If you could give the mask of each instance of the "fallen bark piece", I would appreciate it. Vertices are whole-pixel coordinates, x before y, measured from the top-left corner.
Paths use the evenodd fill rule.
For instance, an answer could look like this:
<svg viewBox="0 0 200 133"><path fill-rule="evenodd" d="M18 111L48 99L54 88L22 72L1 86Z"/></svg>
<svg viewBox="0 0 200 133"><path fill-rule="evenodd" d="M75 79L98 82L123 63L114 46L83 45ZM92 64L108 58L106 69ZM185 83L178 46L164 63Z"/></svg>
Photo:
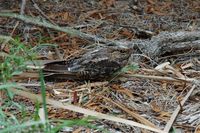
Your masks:
<svg viewBox="0 0 200 133"><path fill-rule="evenodd" d="M191 50L199 50L200 48L200 31L194 31L190 32L186 31L180 31L176 32L162 32L156 36L154 36L149 40L134 40L132 43L128 42L127 41L128 47L134 47L135 49L139 49L143 54L147 55L152 58L159 57L167 53L182 53Z"/></svg>

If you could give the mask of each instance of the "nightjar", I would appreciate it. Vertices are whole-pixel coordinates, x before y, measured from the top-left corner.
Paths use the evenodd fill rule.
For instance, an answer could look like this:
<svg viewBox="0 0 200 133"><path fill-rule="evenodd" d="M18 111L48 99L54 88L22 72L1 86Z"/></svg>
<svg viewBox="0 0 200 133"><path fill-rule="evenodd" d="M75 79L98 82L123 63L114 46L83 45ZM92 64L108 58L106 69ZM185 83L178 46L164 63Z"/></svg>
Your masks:
<svg viewBox="0 0 200 133"><path fill-rule="evenodd" d="M117 48L113 46L105 47L93 48L86 51L78 56L72 58L66 61L58 61L46 64L43 70L44 70L45 73L48 73L46 77L45 76L46 79L65 80L103 80L119 70L126 65L131 54L131 50L129 49Z"/></svg>

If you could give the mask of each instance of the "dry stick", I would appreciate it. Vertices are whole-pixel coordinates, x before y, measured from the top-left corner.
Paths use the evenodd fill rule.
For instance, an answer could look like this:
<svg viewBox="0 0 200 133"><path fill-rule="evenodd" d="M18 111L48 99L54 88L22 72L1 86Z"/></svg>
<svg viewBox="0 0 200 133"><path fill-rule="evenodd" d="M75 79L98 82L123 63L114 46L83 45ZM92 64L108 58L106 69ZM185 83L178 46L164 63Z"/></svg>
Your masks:
<svg viewBox="0 0 200 133"><path fill-rule="evenodd" d="M157 125L155 125L143 117L136 113L132 111L127 108L125 108L125 106L119 102L112 101L112 100L106 97L102 96L100 96L104 98L103 99L107 100L109 102L110 102L118 107L130 115L137 120L144 124L148 126L150 126L154 128L159 128L155 126Z"/></svg>
<svg viewBox="0 0 200 133"><path fill-rule="evenodd" d="M10 36L13 36L14 33L19 24L19 21L17 21L11 33L10 32Z"/></svg>
<svg viewBox="0 0 200 133"><path fill-rule="evenodd" d="M181 108L182 107L178 106L172 115L170 119L166 125L164 129L164 131L168 133L171 128L171 127L177 116ZM186 101L192 93L196 86L197 85L193 85L189 92L187 94L181 102L181 106L183 106Z"/></svg>
<svg viewBox="0 0 200 133"><path fill-rule="evenodd" d="M134 126L145 129L159 133L167 133L161 130L144 125L133 121L127 120L125 119L112 116L97 112L87 109L79 107L74 105L68 104L64 104L61 102L51 99L46 99L47 104L51 105L56 108L61 108L69 110L80 113L87 115L93 116L99 118L99 119L103 119L116 122L119 122L127 125ZM34 101L36 101L42 103L42 96L40 95L33 94L29 92L24 91L12 88L10 90L15 94L28 98Z"/></svg>
<svg viewBox="0 0 200 133"><path fill-rule="evenodd" d="M98 37L97 36L84 33L69 27L62 27L55 25L52 24L47 21L39 19L35 17L35 18L29 16L21 15L13 13L0 13L0 16L5 17L9 17L18 19L23 21L27 23L35 24L36 25L45 27L64 32L71 36L74 36L91 41L102 42L108 44L115 45L119 47L128 48L125 45L125 43L122 44L122 42L113 41Z"/></svg>
<svg viewBox="0 0 200 133"><path fill-rule="evenodd" d="M196 81L196 79L192 78L175 78L169 77L155 76L144 75L138 74L130 74L132 75L128 74L123 74L122 76L129 78L131 77L142 78L149 79L158 80L162 80L176 82L187 82L192 83Z"/></svg>
<svg viewBox="0 0 200 133"><path fill-rule="evenodd" d="M21 4L20 10L20 14L23 15L24 13L26 2L26 0L20 0L22 1Z"/></svg>
<svg viewBox="0 0 200 133"><path fill-rule="evenodd" d="M46 15L45 14L39 7L37 3L33 0L30 1L32 2L35 9L38 10L41 15L50 22L55 25L57 24L55 23Z"/></svg>

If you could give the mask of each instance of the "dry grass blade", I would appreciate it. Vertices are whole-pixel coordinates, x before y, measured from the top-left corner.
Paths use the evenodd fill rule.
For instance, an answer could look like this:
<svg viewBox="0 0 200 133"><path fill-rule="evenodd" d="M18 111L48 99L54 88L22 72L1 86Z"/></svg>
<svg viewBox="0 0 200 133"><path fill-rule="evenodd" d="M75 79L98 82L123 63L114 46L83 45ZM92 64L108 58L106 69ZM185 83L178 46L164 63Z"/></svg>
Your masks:
<svg viewBox="0 0 200 133"><path fill-rule="evenodd" d="M61 108L73 111L87 115L93 116L100 119L103 119L116 122L122 123L127 125L134 126L145 129L159 133L167 133L163 131L162 130L150 127L133 121L128 120L121 118L116 117L104 114L90 110L79 107L74 105L68 104L64 104L58 101L51 99L46 99L47 104L51 105L56 108ZM26 91L19 90L12 88L11 91L16 94L30 99L34 101L41 102L42 102L42 97L39 95L33 94L29 92L24 92Z"/></svg>
<svg viewBox="0 0 200 133"><path fill-rule="evenodd" d="M181 108L182 107L178 106L172 115L170 119L166 125L164 129L165 132L169 132L169 130L170 130L172 125L176 118ZM186 101L192 93L196 86L197 85L193 85L191 89L184 98L181 102L181 106L183 106Z"/></svg>

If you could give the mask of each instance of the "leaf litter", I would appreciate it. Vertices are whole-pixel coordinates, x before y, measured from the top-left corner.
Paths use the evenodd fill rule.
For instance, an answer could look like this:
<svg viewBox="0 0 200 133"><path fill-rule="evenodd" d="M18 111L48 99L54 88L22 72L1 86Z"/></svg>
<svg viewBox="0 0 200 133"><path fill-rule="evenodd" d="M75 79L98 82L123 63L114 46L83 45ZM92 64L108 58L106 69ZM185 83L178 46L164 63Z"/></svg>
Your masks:
<svg viewBox="0 0 200 133"><path fill-rule="evenodd" d="M69 103L73 105L105 114L115 116L129 120L138 122L151 127L158 128L167 132L172 125L183 132L198 132L200 122L199 101L200 92L195 90L183 105L181 103L191 89L194 83L198 89L199 85L195 81L199 79L199 50L191 50L181 54L171 53L175 55L167 54L163 55L159 59L155 59L157 65L148 61L138 62L138 68L130 67L123 68L122 74L111 80L112 82L107 81L97 82L79 82L75 81L53 82L46 82L47 94L48 97L64 104ZM173 32L181 30L192 31L199 30L199 19L198 0L194 1L189 0L180 2L174 1L165 1L163 2L155 0L139 1L103 0L97 1L92 0L83 2L70 0L68 1L50 2L40 1L36 1L37 4L43 4L39 6L44 13L52 21L61 26L68 26L79 30L82 32L100 37L116 40L148 39L164 31L168 31ZM34 46L44 42L51 44L57 44L57 49L48 45L37 51L39 60L55 60L66 59L75 54L79 55L84 48L88 46L91 40L70 36L64 33L52 30L48 30L44 28L31 25L28 33L30 39L29 43ZM107 120L95 120L94 123L107 129L111 132L147 132L146 130L123 123L111 122ZM48 115L50 119L60 118L61 119L74 119L84 117L84 115L73 111L55 107L55 104L48 107ZM13 35L18 35L27 24L20 22L12 32L13 25L17 23L15 19L0 19L1 28L0 31L4 34L8 31L13 33ZM30 79L19 77L12 79L26 87L30 92L40 94L40 90L38 86L37 75ZM34 103L30 102L28 98L15 96L15 101L23 102L29 106L30 111L34 112ZM28 15L45 17L32 7L26 11ZM89 129L85 128L74 128L72 132L84 132L93 130ZM9 54L9 48L5 43L1 50ZM169 123L176 110L178 111L175 122ZM28 39L21 34L22 41ZM19 10L16 6L12 5L13 9ZM31 3L28 2L26 6L30 7ZM6 6L1 8L10 9ZM152 34L148 34L151 30ZM6 25L6 27L1 26Z"/></svg>

